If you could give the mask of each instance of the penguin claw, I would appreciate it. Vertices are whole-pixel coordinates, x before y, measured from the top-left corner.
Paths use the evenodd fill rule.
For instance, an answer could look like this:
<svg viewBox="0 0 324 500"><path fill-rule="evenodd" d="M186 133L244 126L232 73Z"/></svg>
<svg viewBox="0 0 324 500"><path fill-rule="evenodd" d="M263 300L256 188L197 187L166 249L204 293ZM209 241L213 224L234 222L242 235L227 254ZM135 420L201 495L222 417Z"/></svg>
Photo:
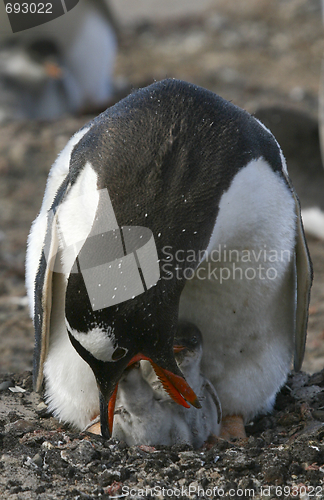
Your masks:
<svg viewBox="0 0 324 500"><path fill-rule="evenodd" d="M101 435L101 432L100 419L98 415L97 419L95 419L88 424L88 426L81 432L88 432L92 434L99 435Z"/></svg>

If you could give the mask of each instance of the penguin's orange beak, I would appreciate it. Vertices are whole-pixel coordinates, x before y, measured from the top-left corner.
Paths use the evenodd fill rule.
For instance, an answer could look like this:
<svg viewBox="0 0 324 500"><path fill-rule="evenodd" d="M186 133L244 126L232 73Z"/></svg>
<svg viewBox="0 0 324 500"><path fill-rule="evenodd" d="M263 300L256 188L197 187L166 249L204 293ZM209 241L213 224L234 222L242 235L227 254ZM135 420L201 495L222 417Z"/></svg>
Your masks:
<svg viewBox="0 0 324 500"><path fill-rule="evenodd" d="M157 376L161 382L164 389L175 402L187 408L191 408L187 401L196 408L201 408L201 406L196 395L184 378L169 371L159 366L148 357L139 352L138 354L133 357L127 365L128 367L142 360L146 360L150 362ZM108 404L108 421L110 434L112 434L114 414L118 387L118 384L117 384L111 397ZM179 350L173 352L179 352L186 348L182 346L175 346Z"/></svg>
<svg viewBox="0 0 324 500"><path fill-rule="evenodd" d="M63 73L61 68L55 63L48 61L46 61L44 65L46 74L51 78L53 79L57 79L61 78Z"/></svg>

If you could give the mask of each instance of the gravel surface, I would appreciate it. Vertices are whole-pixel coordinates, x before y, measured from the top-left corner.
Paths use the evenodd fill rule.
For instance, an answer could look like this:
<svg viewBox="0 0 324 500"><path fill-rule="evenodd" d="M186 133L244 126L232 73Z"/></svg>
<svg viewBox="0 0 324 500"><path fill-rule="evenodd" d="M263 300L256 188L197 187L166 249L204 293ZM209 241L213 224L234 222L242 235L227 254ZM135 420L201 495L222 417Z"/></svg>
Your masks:
<svg viewBox="0 0 324 500"><path fill-rule="evenodd" d="M147 447L127 448L124 444L70 431L47 414L41 396L31 392L31 374L33 343L33 330L25 300L24 277L25 244L31 222L39 210L49 168L71 135L92 117L85 116L77 118L66 118L54 123L14 123L0 127L0 375L0 497L11 500L30 499L108 498L112 497L149 498L149 488L157 487L150 497L205 498L248 498L323 498L324 460L324 375L321 371L324 365L324 241L308 238L314 266L314 277L306 353L303 369L307 372L292 376L278 396L274 413L260 418L247 427L248 440L231 444L220 440L199 451L184 447L151 449ZM202 2L200 9L193 7L176 12L160 14L161 5L152 0L140 1L141 12L133 17L124 0L116 14L122 17L124 29L116 69L116 79L119 87L140 86L168 76L187 80L210 89L253 113L259 113L278 138L288 161L288 167L303 203L322 196L324 186L317 182L311 186L304 180L305 170L320 167L316 116L318 103L318 86L324 41L319 0L244 0L220 0ZM20 386L26 392L11 392L10 387ZM155 4L151 14L150 1Z"/></svg>
<svg viewBox="0 0 324 500"><path fill-rule="evenodd" d="M290 376L287 384L278 395L274 413L257 419L247 427L247 438L233 443L219 439L200 450L194 450L188 446L159 447L155 448L146 446L127 447L125 443L112 440L105 441L100 437L85 433L75 433L57 422L54 418L46 414L46 407L40 396L32 392L32 382L31 371L18 375L7 375L0 378L0 445L2 449L0 460L0 498L17 499L80 499L128 497L135 499L150 498L270 498L324 498L324 371L312 376L302 373Z"/></svg>

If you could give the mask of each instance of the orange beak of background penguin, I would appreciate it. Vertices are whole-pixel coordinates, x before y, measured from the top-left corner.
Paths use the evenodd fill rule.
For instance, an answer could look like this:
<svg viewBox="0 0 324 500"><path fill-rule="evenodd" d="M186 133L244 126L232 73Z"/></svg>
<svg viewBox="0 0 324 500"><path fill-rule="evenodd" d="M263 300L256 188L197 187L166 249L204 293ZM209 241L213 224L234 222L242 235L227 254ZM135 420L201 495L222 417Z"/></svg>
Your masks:
<svg viewBox="0 0 324 500"><path fill-rule="evenodd" d="M150 362L157 376L162 384L164 389L175 402L187 408L191 407L188 403L197 408L201 408L201 406L196 395L184 378L169 371L159 366L148 357L140 353L136 354L128 364L128 367L142 360L146 360ZM118 384L117 384L111 397L108 404L108 420L110 435L112 435L114 414L116 400L118 388ZM179 352L185 348L181 346L174 346L174 352Z"/></svg>

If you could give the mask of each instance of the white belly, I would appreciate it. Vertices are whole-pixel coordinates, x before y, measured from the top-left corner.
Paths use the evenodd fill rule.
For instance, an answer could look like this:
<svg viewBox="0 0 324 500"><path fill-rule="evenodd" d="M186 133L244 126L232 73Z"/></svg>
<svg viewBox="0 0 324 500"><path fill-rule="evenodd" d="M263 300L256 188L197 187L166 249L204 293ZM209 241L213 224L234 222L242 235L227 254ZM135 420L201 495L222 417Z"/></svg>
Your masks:
<svg viewBox="0 0 324 500"><path fill-rule="evenodd" d="M196 323L201 330L204 338L203 372L214 384L221 401L223 414L242 414L247 420L257 413L271 408L276 393L285 381L293 353L295 321L295 241L296 225L295 204L289 189L279 175L275 174L263 158L251 162L236 175L228 191L221 198L220 209L204 261L198 269L198 276L187 282L180 303L180 317Z"/></svg>

